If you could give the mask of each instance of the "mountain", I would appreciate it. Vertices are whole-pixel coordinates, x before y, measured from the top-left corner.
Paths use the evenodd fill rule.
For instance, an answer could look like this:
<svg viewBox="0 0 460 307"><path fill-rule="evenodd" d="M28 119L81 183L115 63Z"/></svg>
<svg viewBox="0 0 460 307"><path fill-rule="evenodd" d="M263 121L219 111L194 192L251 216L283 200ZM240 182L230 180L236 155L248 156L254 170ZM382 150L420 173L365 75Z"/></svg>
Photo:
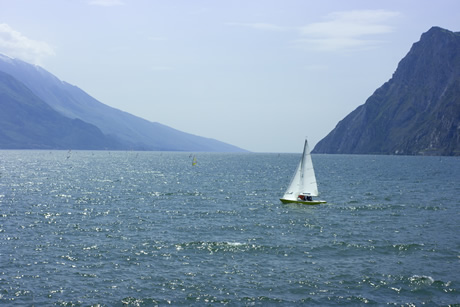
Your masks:
<svg viewBox="0 0 460 307"><path fill-rule="evenodd" d="M60 114L72 119L77 119L95 126L101 130L103 134L117 140L122 145L123 149L144 150L179 151L237 152L246 151L241 148L212 139L189 134L155 122L151 122L103 104L77 87L62 81L42 68L19 60L0 55L0 70L12 76L21 82L43 101Z"/></svg>
<svg viewBox="0 0 460 307"><path fill-rule="evenodd" d="M434 27L422 35L420 41L414 44L407 55L400 62L391 79L375 91L367 100L364 105L360 106L343 119L330 133L315 146L313 153L366 154L443 155L460 155L460 32L455 33L438 27Z"/></svg>
<svg viewBox="0 0 460 307"><path fill-rule="evenodd" d="M84 122L78 119L71 119L62 115L57 112L35 95L23 84L4 72L0 72L0 103L1 107L0 118L0 149L7 149L116 149L120 149L121 145L115 140L106 136L95 126Z"/></svg>

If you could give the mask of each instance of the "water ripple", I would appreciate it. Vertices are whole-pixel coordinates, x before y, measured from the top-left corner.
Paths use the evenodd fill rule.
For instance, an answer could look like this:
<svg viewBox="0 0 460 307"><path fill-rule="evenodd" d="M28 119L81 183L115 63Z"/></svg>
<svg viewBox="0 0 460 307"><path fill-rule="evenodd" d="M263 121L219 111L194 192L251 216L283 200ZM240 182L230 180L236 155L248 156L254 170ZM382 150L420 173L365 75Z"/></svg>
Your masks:
<svg viewBox="0 0 460 307"><path fill-rule="evenodd" d="M99 152L72 151L72 158L67 159L67 152L21 151L2 151L0 172L0 305L105 305L109 306L194 305L222 304L235 305L365 305L448 305L460 302L458 214L458 201L460 164L457 158L401 157L320 155L313 157L321 192L328 203L320 206L282 205L279 200L300 156L291 154L198 154L199 165L192 167L187 153ZM434 186L439 193L428 193Z"/></svg>

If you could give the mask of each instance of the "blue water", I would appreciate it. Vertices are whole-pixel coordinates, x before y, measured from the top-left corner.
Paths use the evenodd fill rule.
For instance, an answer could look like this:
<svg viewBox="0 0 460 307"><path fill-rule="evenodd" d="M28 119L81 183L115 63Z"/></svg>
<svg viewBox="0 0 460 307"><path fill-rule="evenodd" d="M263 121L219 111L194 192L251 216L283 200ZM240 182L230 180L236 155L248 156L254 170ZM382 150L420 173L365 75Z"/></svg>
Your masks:
<svg viewBox="0 0 460 307"><path fill-rule="evenodd" d="M279 201L300 158L300 154L197 154L198 165L193 167L188 153L52 151L0 151L0 305L104 305L108 306L197 305L220 303L235 305L376 305L443 305L460 304L460 159L453 157L429 157L318 155L313 156L321 197L329 202L321 206L284 205Z"/></svg>

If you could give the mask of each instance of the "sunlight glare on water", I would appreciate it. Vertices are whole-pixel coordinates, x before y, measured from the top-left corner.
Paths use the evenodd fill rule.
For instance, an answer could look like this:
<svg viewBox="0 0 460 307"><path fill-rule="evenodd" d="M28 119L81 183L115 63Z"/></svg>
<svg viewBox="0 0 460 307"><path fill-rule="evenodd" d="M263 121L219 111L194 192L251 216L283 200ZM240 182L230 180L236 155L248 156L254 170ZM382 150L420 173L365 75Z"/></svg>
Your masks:
<svg viewBox="0 0 460 307"><path fill-rule="evenodd" d="M460 159L452 157L351 156L343 155L313 155L320 193L328 203L320 206L284 205L279 201L300 158L298 154L196 154L198 164L193 166L191 153L144 152L30 151L0 151L0 303L27 305L77 304L128 305L152 305L159 304L188 305L218 302L241 305L291 304L302 303L311 305L404 304L448 305L460 302L460 273L459 203Z"/></svg>

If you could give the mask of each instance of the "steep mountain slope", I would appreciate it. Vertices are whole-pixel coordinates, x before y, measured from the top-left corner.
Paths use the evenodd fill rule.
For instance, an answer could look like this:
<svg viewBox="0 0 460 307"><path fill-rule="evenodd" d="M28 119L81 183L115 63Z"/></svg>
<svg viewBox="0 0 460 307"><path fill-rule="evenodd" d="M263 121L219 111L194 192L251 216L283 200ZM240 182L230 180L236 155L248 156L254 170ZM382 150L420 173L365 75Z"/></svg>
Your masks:
<svg viewBox="0 0 460 307"><path fill-rule="evenodd" d="M245 151L235 146L211 139L189 134L155 122L151 122L108 106L98 101L77 87L62 81L42 68L19 60L0 55L0 71L6 72L25 84L35 94L57 111L67 117L80 119L96 126L105 134L118 139L126 149L147 150L192 151L227 152Z"/></svg>
<svg viewBox="0 0 460 307"><path fill-rule="evenodd" d="M396 154L415 155L419 154L434 155L460 155L460 33L455 33L438 27L434 27L422 35L420 41L414 44L409 52L400 62L392 78L370 96L366 102L348 115L323 139L314 148L313 153L372 154Z"/></svg>
<svg viewBox="0 0 460 307"><path fill-rule="evenodd" d="M96 127L77 119L72 119L65 117L54 110L30 91L27 87L8 74L0 71L0 148L5 149L120 149L121 145L116 141L106 136Z"/></svg>

